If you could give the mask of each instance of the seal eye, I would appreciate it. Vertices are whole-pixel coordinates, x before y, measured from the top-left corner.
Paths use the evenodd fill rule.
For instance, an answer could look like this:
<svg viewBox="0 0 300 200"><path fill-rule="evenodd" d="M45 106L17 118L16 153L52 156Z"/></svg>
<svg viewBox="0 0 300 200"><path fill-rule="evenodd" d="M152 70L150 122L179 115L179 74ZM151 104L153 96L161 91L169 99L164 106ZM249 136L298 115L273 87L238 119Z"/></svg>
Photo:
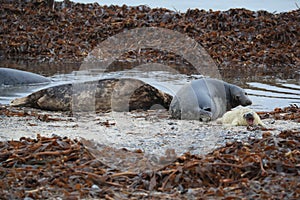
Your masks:
<svg viewBox="0 0 300 200"><path fill-rule="evenodd" d="M205 111L211 112L211 108L204 108Z"/></svg>

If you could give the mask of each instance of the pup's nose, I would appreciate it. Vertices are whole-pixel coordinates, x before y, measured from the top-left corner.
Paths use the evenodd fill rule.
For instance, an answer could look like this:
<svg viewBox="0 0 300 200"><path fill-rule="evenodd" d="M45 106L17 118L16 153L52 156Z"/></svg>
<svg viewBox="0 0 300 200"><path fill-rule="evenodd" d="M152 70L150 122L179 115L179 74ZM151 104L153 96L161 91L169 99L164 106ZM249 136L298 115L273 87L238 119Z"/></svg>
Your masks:
<svg viewBox="0 0 300 200"><path fill-rule="evenodd" d="M246 113L245 116L245 118L249 118L253 117L253 114L251 113Z"/></svg>

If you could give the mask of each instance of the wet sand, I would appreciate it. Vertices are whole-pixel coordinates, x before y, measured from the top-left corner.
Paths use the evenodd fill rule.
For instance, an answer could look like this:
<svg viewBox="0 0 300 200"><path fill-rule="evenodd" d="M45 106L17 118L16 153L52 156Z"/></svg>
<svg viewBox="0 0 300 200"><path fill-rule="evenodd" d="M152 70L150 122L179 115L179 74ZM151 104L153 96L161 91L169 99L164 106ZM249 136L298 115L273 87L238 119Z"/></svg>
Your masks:
<svg viewBox="0 0 300 200"><path fill-rule="evenodd" d="M263 133L268 132L275 135L284 130L300 130L299 123L289 120L276 120L271 118L262 120L267 125L267 129L255 128L248 128L244 126L234 127L225 127L215 121L205 123L193 120L179 120L171 119L169 113L165 110L136 111L132 112L113 112L101 114L83 113L71 116L67 113L52 112L44 111L28 108L8 108L11 113L6 112L6 116L2 115L0 119L1 140L17 140L22 137L28 137L35 138L37 134L49 137L56 135L63 137L76 138L83 138L87 140L92 140L96 143L120 149L125 148L129 150L140 150L149 155L162 156L169 149L174 149L177 155L181 155L186 152L190 152L193 154L205 154L210 152L218 147L222 146L229 142L245 141L249 138L261 138Z"/></svg>

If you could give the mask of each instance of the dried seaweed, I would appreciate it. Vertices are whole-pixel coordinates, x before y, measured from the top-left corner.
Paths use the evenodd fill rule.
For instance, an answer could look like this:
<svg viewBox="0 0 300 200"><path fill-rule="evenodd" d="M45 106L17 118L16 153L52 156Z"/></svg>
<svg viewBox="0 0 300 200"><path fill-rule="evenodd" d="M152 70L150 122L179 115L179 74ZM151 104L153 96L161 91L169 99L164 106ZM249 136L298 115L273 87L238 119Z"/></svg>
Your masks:
<svg viewBox="0 0 300 200"><path fill-rule="evenodd" d="M3 59L21 59L56 62L81 61L101 42L110 37L125 30L141 27L157 27L169 29L186 34L194 39L204 47L217 64L223 77L231 75L225 72L233 70L235 76L239 71L240 76L252 74L256 76L266 75L279 76L286 78L298 78L297 70L299 70L300 59L300 18L299 9L289 12L274 14L263 11L256 12L244 9L232 9L225 11L210 11L191 9L184 13L180 13L162 8L152 9L146 6L131 7L127 6L101 6L97 3L91 4L81 4L70 2L55 2L54 7L48 6L45 0L19 1L2 0L0 4L0 21L0 51ZM131 68L145 62L162 62L171 66L184 73L192 74L198 72L183 58L175 52L166 52L159 49L143 49L145 50L128 52L123 55L110 66L111 70L122 68Z"/></svg>
<svg viewBox="0 0 300 200"><path fill-rule="evenodd" d="M101 151L95 150L89 152L90 146L87 141L83 143L77 140L71 140L67 138L55 137L49 138L38 135L36 139L22 137L19 141L0 141L0 175L1 179L0 190L1 197L8 199L23 199L27 197L38 199L61 197L67 199L90 198L122 199L155 198L163 199L222 198L230 199L234 198L261 199L298 199L300 195L300 154L299 150L300 140L300 131L283 131L276 137L267 134L261 139L250 139L246 143L235 142L215 150L211 153L204 156L193 155L186 153L167 165L153 170L144 170L135 168L135 170L117 169L106 164L101 161ZM127 156L123 160L128 166L133 165L131 157L136 158L136 153L142 162L143 153L139 152L132 152L110 148L111 152L124 151ZM97 159L93 154L98 151ZM147 165L146 158L143 162ZM111 159L120 159L116 157Z"/></svg>
<svg viewBox="0 0 300 200"><path fill-rule="evenodd" d="M299 185L300 181L300 155L299 151L300 131L283 131L276 137L265 131L263 139L250 139L246 143L234 142L217 149L211 153L204 156L194 155L187 153L155 168L148 169L149 161L140 150L133 152L123 149L119 150L109 147L99 150L87 141L70 140L69 138L56 137L48 138L38 135L36 139L22 138L18 141L6 141L0 142L0 157L1 197L8 199L24 199L25 197L37 199L54 198L76 199L83 198L130 199L150 198L159 199L193 199L197 198L210 199L221 198L230 199L234 198L261 199L298 199L300 195ZM37 117L42 115L30 110L18 110L5 107L0 107L1 115L9 117ZM283 116L299 112L299 108L294 105L284 108L277 108L266 117L274 117L273 113L279 113ZM112 126L110 122L103 122L104 126ZM123 163L117 167L112 163ZM260 113L261 116L269 113ZM282 119L291 119L284 116Z"/></svg>
<svg viewBox="0 0 300 200"><path fill-rule="evenodd" d="M276 120L291 120L300 123L300 109L297 104L293 104L287 107L281 108L275 108L274 111L268 112L269 111L263 112L258 112L258 113L262 119L271 118L275 119Z"/></svg>

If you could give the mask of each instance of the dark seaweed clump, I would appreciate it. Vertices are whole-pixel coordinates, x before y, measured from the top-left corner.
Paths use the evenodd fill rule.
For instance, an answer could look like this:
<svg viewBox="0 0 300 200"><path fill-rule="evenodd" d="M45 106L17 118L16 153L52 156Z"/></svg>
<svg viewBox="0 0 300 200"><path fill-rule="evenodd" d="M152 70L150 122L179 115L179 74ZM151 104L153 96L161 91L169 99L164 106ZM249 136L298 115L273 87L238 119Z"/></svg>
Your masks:
<svg viewBox="0 0 300 200"><path fill-rule="evenodd" d="M250 138L243 142L231 142L206 155L192 155L188 152L180 156L172 158L172 150L168 151L166 155L159 158L160 162L154 162L139 149L133 152L125 149L116 149L84 140L72 140L66 137L55 136L51 137L44 137L38 134L36 139L23 137L18 140L0 141L0 196L5 199L23 199L27 197L35 199L52 199L57 197L65 199L95 198L116 199L139 199L143 198L158 199L214 199L218 198L229 199L300 199L300 154L299 150L300 142L300 130L286 130L275 136L268 130L263 132L263 139ZM258 113L265 118L299 121L300 108L294 105L282 109L277 108L270 112ZM0 111L0 115L8 117L16 116L21 117L32 116L41 121L49 122L63 120L48 115L2 107ZM105 121L102 125L109 127L115 125Z"/></svg>
<svg viewBox="0 0 300 200"><path fill-rule="evenodd" d="M80 4L67 1L50 4L45 0L16 1L0 0L0 45L1 59L16 59L37 60L41 62L81 62L95 46L109 37L126 30L141 27L159 27L174 30L188 35L202 45L213 59L224 77L228 71L238 72L242 75L256 74L254 76L269 75L286 78L299 78L300 52L300 10L275 14L264 11L252 11L244 9L231 9L227 11L208 11L195 9L182 13L161 8L152 9L143 5L135 7L123 6L103 6L96 3L90 4ZM183 72L188 74L195 73L190 63L188 63L179 55L161 50L149 49L126 52L113 65L119 68L129 68L145 62L162 62L178 68Z"/></svg>
<svg viewBox="0 0 300 200"><path fill-rule="evenodd" d="M252 139L245 143L235 142L218 149L205 156L192 155L187 153L179 157L174 161L158 169L152 170L135 169L137 170L116 169L102 162L101 156L108 150L98 151L97 159L89 150L82 142L59 137L53 137L49 138L38 135L36 139L22 137L19 141L0 141L0 194L3 199L22 199L26 197L36 199L42 199L59 197L65 199L94 198L117 199L138 199L142 198L165 199L222 198L231 199L236 198L259 199L300 199L300 182L299 171L300 155L299 151L300 139L300 132L292 131L284 131L275 137L265 134L264 139ZM110 148L109 151L118 162L120 152L129 155L122 161L134 165L133 161L142 160L144 154L138 151L134 153L123 150L117 150ZM143 164L139 162L139 166L148 166L145 158Z"/></svg>

